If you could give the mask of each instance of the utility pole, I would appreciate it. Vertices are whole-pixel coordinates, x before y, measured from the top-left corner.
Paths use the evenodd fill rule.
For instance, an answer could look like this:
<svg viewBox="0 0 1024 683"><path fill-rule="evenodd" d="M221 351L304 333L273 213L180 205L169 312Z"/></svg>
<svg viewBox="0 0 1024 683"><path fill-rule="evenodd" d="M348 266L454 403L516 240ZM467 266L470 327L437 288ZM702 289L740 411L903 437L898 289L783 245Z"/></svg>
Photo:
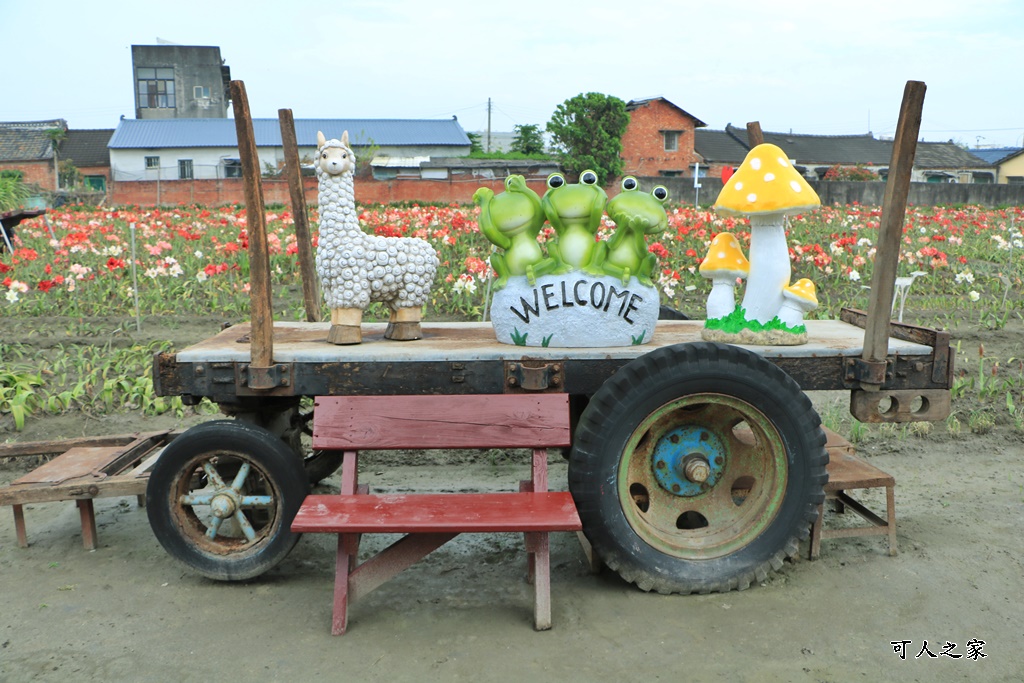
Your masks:
<svg viewBox="0 0 1024 683"><path fill-rule="evenodd" d="M489 96L488 100L487 111L487 126L486 149L487 153L491 153L491 99Z"/></svg>

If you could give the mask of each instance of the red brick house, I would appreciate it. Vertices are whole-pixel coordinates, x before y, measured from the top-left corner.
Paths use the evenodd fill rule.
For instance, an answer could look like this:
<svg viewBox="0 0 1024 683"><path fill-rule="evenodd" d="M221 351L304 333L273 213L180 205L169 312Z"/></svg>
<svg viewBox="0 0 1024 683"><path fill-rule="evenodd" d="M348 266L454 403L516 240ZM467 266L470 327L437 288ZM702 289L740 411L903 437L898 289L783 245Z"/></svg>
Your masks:
<svg viewBox="0 0 1024 683"><path fill-rule="evenodd" d="M623 175L650 176L693 176L694 163L701 161L694 149L694 130L708 125L662 97L640 100L632 100L626 104L630 115L630 121L622 138L622 158L625 164Z"/></svg>

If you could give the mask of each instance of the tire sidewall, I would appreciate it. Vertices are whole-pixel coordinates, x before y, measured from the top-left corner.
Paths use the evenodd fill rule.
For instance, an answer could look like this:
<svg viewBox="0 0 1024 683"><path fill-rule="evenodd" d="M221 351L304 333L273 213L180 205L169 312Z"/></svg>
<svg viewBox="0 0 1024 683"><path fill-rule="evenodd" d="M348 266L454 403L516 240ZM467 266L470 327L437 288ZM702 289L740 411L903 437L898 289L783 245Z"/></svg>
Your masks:
<svg viewBox="0 0 1024 683"><path fill-rule="evenodd" d="M662 348L632 362L611 377L594 396L581 418L570 462L570 485L588 538L604 561L630 581L642 576L661 592L692 592L723 589L722 580L743 585L775 559L795 535L806 537L807 522L823 496L824 440L817 414L795 381L774 365L745 349L703 342ZM622 507L619 492L620 463L632 434L649 415L671 401L693 394L720 394L742 400L764 415L777 431L784 448L788 471L784 497L773 520L747 545L725 556L698 560L674 557L649 544L631 525Z"/></svg>
<svg viewBox="0 0 1024 683"><path fill-rule="evenodd" d="M279 563L295 545L301 535L291 532L290 525L308 491L308 484L301 460L285 443L263 428L235 420L218 420L201 424L188 430L168 444L152 471L147 488L147 512L151 527L159 542L172 557L205 577L218 580L243 580L258 576ZM177 487L177 482L203 454L241 454L259 466L273 488L278 510L268 536L244 551L224 554L212 553L196 546L182 529L173 512L170 498Z"/></svg>

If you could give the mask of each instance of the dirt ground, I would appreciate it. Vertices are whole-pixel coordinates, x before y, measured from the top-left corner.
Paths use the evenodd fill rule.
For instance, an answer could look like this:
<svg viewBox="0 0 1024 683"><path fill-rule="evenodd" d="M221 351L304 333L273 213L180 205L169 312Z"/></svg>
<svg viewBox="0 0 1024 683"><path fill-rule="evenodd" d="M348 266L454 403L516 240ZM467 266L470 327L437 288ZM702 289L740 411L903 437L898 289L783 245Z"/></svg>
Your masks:
<svg viewBox="0 0 1024 683"><path fill-rule="evenodd" d="M0 509L0 681L291 681L327 679L378 681L809 681L1021 681L1024 674L1024 434L1003 422L984 434L969 433L965 411L963 433L954 439L940 423L925 435L908 431L873 432L857 444L861 457L896 476L899 555L890 558L884 536L824 540L820 560L795 559L761 585L742 592L704 596L666 596L644 593L611 573L591 574L574 534L553 534L552 560L553 630L539 633L532 630L532 590L525 582L521 536L496 534L460 536L350 608L350 633L340 638L330 636L333 538L307 534L281 565L254 581L229 585L200 578L175 563L160 547L134 497L96 500L99 548L83 551L77 509L69 502L26 506L29 549L17 547L11 512ZM395 457L364 457L362 479L379 491L493 489L511 486L528 471L525 460L492 453L475 458L421 457L416 466L398 465ZM121 415L97 419L74 415L33 421L17 435L0 423L0 440L28 441L91 434L111 434L178 426L174 419ZM961 332L964 350L985 342L989 357L1021 356L1021 325L994 333ZM31 468L28 459L0 463L0 486ZM823 416L843 413L845 396L814 396ZM551 488L566 487L565 462L552 454ZM147 331L185 340L197 329ZM848 524L852 515L825 514L828 526ZM871 509L884 510L883 495L861 496ZM391 539L366 537L364 547L371 550ZM893 642L907 641L902 659ZM338 486L337 474L322 489Z"/></svg>

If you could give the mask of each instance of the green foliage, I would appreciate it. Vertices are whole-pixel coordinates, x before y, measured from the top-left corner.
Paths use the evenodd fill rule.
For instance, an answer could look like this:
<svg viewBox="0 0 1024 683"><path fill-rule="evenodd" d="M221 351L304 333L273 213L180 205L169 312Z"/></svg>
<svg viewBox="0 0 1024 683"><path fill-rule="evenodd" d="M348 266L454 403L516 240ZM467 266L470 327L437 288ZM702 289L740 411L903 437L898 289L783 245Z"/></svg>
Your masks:
<svg viewBox="0 0 1024 683"><path fill-rule="evenodd" d="M525 155L536 154L541 154L544 150L544 140L539 126L534 124L524 124L514 126L515 136L511 144L510 151L521 153Z"/></svg>
<svg viewBox="0 0 1024 683"><path fill-rule="evenodd" d="M23 205L24 201L31 195L31 189L22 182L21 178L12 174L0 175L0 211L9 211L17 208Z"/></svg>
<svg viewBox="0 0 1024 683"><path fill-rule="evenodd" d="M606 185L621 174L623 168L621 139L629 122L629 117L624 100L612 96L592 92L573 97L558 106L547 126L562 165L568 170L578 173L588 169L594 170L598 175L601 183Z"/></svg>
<svg viewBox="0 0 1024 683"><path fill-rule="evenodd" d="M470 156L479 153L483 153L482 141L480 133L474 133L468 132L466 134L470 141L471 147L470 152Z"/></svg>
<svg viewBox="0 0 1024 683"><path fill-rule="evenodd" d="M58 163L59 175L59 183L62 188L73 188L78 186L81 182L82 176L79 170L70 159L66 159Z"/></svg>

